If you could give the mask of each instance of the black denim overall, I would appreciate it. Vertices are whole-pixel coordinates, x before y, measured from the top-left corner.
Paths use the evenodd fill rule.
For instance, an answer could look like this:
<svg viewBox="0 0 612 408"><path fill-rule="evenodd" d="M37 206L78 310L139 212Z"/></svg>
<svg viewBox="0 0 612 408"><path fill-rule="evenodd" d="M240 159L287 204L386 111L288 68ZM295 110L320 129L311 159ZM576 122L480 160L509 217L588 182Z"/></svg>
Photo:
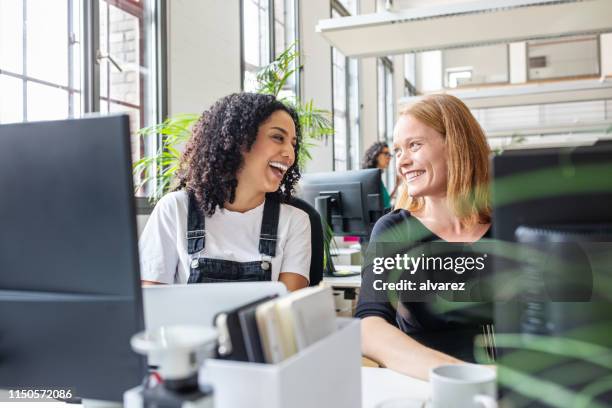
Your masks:
<svg viewBox="0 0 612 408"><path fill-rule="evenodd" d="M200 253L204 250L206 237L204 221L204 216L198 208L194 198L190 193L189 198L187 244L189 255L197 254L192 258L190 265L190 275L187 283L206 283L252 281L270 281L272 272L272 259L275 255L280 207L280 202L276 193L266 194L259 243L260 260L248 262L241 262L199 257ZM235 239L241 239L238 235ZM226 231L231 234L235 232Z"/></svg>

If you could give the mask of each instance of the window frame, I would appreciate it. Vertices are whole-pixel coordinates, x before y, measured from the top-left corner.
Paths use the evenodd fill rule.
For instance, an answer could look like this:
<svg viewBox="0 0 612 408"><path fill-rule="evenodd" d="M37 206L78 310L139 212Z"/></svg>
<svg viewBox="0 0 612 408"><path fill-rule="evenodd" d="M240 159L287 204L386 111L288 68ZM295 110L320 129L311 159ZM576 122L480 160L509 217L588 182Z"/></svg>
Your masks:
<svg viewBox="0 0 612 408"><path fill-rule="evenodd" d="M21 73L0 69L0 74L21 80L22 90L21 122L28 122L28 82L56 88L67 92L67 119L100 113L100 66L97 56L100 45L100 0L66 0L67 19L66 34L68 39L67 56L67 85L55 83L28 75L27 70L27 34L22 34L23 41L21 53ZM138 59L139 66L145 61L151 61L153 75L150 80L155 84L154 93L148 97L141 77L141 91L139 97L140 105L130 107L140 109L140 126L160 122L167 117L167 48L166 1L160 0L122 2L117 0L105 0L108 4L137 17L141 20L140 34L150 40L151 44L141 50ZM162 142L161 135L145 139L140 135L142 150L137 153L141 156L155 152ZM77 55L73 46L77 41L80 45L81 62L78 68L81 74L80 83L75 83L74 72L74 60ZM22 7L23 28L27 21L28 0L23 0ZM80 94L81 100L80 106L73 105L73 94ZM137 202L148 202L148 197L136 196ZM146 109L154 110L154 117L147 117ZM73 14L80 7L80 21ZM156 186L154 181L144 191L149 191ZM123 101L109 100L124 106L129 106ZM74 33L80 32L79 38L75 38ZM79 25L80 31L75 30L75 25ZM146 108L147 101L151 103L150 107Z"/></svg>

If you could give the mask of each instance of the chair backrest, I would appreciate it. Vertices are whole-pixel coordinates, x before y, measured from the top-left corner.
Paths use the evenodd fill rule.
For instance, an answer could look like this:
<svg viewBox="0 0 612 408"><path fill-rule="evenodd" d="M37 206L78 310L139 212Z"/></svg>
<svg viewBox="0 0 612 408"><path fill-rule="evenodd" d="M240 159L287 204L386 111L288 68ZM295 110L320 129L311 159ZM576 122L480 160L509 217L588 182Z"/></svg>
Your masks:
<svg viewBox="0 0 612 408"><path fill-rule="evenodd" d="M311 255L310 278L310 286L315 286L319 284L323 277L324 263L324 237L321 219L319 213L308 203L296 197L292 197L286 204L293 206L307 213L310 219L311 231L311 246L312 250Z"/></svg>

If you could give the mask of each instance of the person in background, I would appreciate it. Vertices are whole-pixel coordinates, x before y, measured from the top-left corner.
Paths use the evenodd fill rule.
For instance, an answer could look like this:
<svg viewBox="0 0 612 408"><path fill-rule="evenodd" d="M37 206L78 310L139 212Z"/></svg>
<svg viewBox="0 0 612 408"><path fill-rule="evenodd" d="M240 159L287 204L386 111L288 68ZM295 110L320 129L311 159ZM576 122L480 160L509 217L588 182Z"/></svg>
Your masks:
<svg viewBox="0 0 612 408"><path fill-rule="evenodd" d="M394 131L393 149L402 184L394 211L379 219L373 230L368 252L376 250L376 245L385 242L410 246L434 241L473 243L489 236L491 215L488 194L490 150L483 131L464 103L450 95L431 95L401 110ZM389 368L414 377L427 379L430 368L447 363L460 363L473 358L474 337L490 330L491 321L490 304L474 304L475 309L481 306L484 310L439 312L427 302L405 302L377 297L373 285L375 279L381 278L373 272L372 257L378 255L369 253L364 264L360 296L355 316L362 319L362 351L364 355Z"/></svg>
<svg viewBox="0 0 612 408"><path fill-rule="evenodd" d="M387 143L378 141L371 145L365 152L362 162L362 168L365 169L377 168L383 171L387 170L391 160L392 155L391 154ZM399 182L399 176L396 180L396 184L390 195L384 183L382 186L383 200L384 208L389 209L392 207L391 200L395 195Z"/></svg>
<svg viewBox="0 0 612 408"><path fill-rule="evenodd" d="M283 282L290 291L308 286L311 257L311 237L309 216L303 211L287 204L301 173L296 160L300 150L301 136L298 117L295 111L269 95L249 93L238 93L221 98L208 110L204 112L194 127L192 136L181 159L176 190L166 195L158 202L151 215L140 239L141 277L143 284L198 283L277 280Z"/></svg>

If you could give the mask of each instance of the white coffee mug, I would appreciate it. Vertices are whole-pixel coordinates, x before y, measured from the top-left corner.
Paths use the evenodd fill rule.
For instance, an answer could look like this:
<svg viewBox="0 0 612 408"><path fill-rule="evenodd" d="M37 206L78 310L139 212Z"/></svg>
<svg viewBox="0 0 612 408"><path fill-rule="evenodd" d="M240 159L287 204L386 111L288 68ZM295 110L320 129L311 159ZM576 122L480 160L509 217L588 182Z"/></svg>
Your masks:
<svg viewBox="0 0 612 408"><path fill-rule="evenodd" d="M430 379L432 390L432 395L431 404L432 408L497 408L496 396L497 392L496 379L496 374L494 370L488 367L472 364L457 364L455 365L444 365L436 367L430 370Z"/></svg>

